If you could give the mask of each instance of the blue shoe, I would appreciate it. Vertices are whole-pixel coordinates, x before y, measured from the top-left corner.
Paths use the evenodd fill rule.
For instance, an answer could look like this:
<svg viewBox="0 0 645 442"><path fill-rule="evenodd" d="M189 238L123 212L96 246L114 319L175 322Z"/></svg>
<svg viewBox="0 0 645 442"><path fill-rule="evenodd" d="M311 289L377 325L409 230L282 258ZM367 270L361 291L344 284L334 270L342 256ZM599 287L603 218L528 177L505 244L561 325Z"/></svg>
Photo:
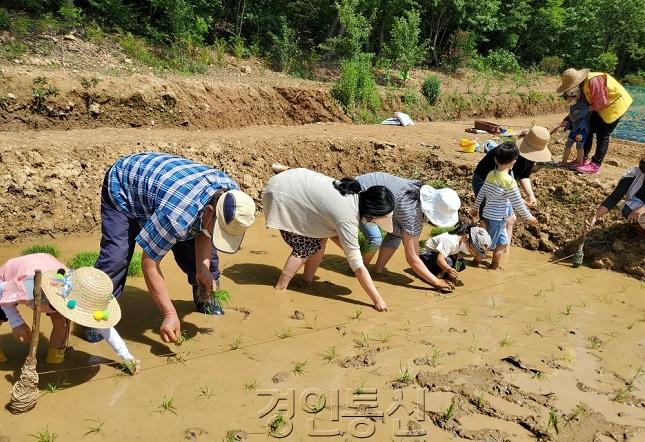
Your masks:
<svg viewBox="0 0 645 442"><path fill-rule="evenodd" d="M198 285L192 286L193 292L193 298L195 305L196 311L203 314L210 315L214 315L219 316L224 315L224 311L219 301L210 297L205 296L202 288Z"/></svg>
<svg viewBox="0 0 645 442"><path fill-rule="evenodd" d="M97 329L87 327L83 327L83 335L86 341L91 343L95 343L99 342L103 340L103 336L99 333Z"/></svg>

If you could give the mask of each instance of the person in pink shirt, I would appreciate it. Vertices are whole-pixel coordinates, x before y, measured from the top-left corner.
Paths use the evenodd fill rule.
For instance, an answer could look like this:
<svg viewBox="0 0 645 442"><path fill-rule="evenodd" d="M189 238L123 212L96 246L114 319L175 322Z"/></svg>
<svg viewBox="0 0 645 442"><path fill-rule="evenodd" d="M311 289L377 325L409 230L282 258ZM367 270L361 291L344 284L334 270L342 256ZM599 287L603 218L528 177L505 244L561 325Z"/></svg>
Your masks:
<svg viewBox="0 0 645 442"><path fill-rule="evenodd" d="M36 270L42 270L42 300L40 310L51 318L52 326L46 363L63 363L67 344L67 339L70 321L99 329L101 334L120 357L132 366L132 374L138 372L140 364L130 353L127 347L114 328L121 316L118 303L112 295L113 285L108 275L97 269L86 267L75 270L68 270L64 264L50 254L36 253L10 259L0 267L0 307L4 314L0 319L0 326L6 319L11 325L13 338L20 343L28 343L31 339L31 329L24 321L17 308L18 304L25 304L33 308L34 275ZM6 361L6 357L0 350L0 362Z"/></svg>

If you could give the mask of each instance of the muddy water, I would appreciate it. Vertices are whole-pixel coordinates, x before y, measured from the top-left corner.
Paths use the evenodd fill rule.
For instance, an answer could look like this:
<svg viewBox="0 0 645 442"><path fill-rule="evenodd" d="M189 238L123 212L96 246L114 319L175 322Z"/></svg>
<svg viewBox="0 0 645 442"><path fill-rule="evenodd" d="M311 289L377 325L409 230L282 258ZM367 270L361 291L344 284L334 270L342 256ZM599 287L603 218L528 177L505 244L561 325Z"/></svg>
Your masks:
<svg viewBox="0 0 645 442"><path fill-rule="evenodd" d="M336 245L330 244L313 289L277 293L271 288L289 251L275 230L266 231L261 218L246 237L240 253L222 257L223 286L232 292L232 300L224 317L208 317L193 312L189 285L170 257L162 265L189 341L180 347L163 345L158 337L159 317L141 278L131 278L121 304L125 312L118 329L144 365L140 376L125 377L113 366L99 364L111 361L112 355L106 344L89 344L74 336L64 365L40 364L42 395L35 410L19 417L0 410L0 435L18 441L47 428L62 441L77 440L100 423L105 440L221 440L228 430L243 429L251 440L267 439L267 421L281 407L293 426L288 440L309 440L317 433L336 434L318 440L351 440L373 431L372 440L398 440L400 431L417 428L419 440L485 439L533 440L541 431L561 440L588 440L605 433L628 436L633 440L645 439L645 378L634 381L624 403L613 399L645 362L645 288L640 282L616 273L549 263L548 256L514 248L503 272L469 268L461 274L464 285L454 295L442 297L409 274L401 251L394 257L387 275L376 282L391 309L387 314L373 311ZM21 367L27 348L14 343L6 323L1 330L0 343L10 361L0 365L2 390L9 391L14 373ZM63 261L78 251L97 249L99 236L89 235L49 240L60 247ZM0 261L15 255L29 242L0 249ZM258 412L282 395L276 409L260 419ZM558 418L558 434L548 423L551 409ZM525 370L500 360L515 355ZM164 399L172 399L172 410L164 412L159 406ZM62 390L45 394L47 383L60 385ZM279 372L287 372L284 381L275 384L271 379ZM44 360L47 339L42 340L39 357ZM334 349L337 356L330 362L323 357ZM304 313L304 319L291 319L295 310ZM304 364L300 374L293 372L297 362ZM343 360L360 355L346 368ZM93 432L84 439L103 439ZM44 320L44 337L49 333L48 321ZM412 383L404 385L406 369Z"/></svg>

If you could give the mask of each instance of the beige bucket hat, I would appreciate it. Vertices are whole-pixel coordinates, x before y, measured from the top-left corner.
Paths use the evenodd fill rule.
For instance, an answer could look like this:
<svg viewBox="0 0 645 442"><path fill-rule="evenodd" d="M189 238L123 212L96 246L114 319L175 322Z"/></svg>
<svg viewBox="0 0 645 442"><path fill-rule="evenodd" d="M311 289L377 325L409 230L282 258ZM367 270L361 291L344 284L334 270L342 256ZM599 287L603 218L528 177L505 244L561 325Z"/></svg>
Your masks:
<svg viewBox="0 0 645 442"><path fill-rule="evenodd" d="M113 285L109 276L100 270L90 267L82 267L75 270L70 270L64 275L52 271L44 272L42 280L42 290L52 307L67 319L82 326L101 329L110 328L117 324L121 318L121 312L119 304L113 295Z"/></svg>
<svg viewBox="0 0 645 442"><path fill-rule="evenodd" d="M247 229L254 223L256 207L252 198L247 194L238 190L230 190L223 194L219 199L216 206L216 219L213 225L213 231L211 232L212 244L217 250L227 253L235 253L239 248Z"/></svg>
<svg viewBox="0 0 645 442"><path fill-rule="evenodd" d="M535 126L531 128L523 139L519 147L519 151L521 156L531 161L538 162L546 162L551 161L552 157L550 150L548 148L548 143L550 138L550 134L547 128L540 126Z"/></svg>
<svg viewBox="0 0 645 442"><path fill-rule="evenodd" d="M577 86L583 82L587 77L590 71L589 69L585 68L586 69L577 70L574 68L570 68L561 73L561 85L557 89L557 93L561 94L562 93Z"/></svg>

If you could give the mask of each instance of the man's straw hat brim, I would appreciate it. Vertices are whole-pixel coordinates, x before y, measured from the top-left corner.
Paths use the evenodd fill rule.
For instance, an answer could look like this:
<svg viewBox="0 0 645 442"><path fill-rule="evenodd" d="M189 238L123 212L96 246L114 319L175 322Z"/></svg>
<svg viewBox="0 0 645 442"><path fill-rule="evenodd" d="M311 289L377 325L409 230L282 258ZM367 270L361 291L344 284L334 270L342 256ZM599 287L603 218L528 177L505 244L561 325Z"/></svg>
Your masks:
<svg viewBox="0 0 645 442"><path fill-rule="evenodd" d="M577 86L583 82L587 77L590 71L589 69L585 68L586 69L577 70L573 68L569 68L562 73L561 80L561 85L557 89L557 93L561 94L562 93Z"/></svg>

